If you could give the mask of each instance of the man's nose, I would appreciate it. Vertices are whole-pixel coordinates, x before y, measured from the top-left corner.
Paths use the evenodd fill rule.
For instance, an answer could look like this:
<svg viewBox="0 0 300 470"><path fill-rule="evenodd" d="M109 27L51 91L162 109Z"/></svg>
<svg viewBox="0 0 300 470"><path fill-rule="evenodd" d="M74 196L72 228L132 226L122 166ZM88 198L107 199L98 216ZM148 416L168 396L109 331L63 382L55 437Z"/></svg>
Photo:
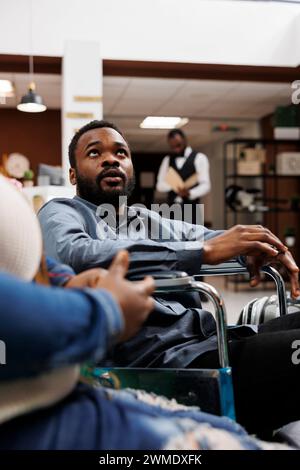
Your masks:
<svg viewBox="0 0 300 470"><path fill-rule="evenodd" d="M119 167L120 165L120 163L116 156L112 153L109 152L104 155L103 154L102 167L106 167L110 166Z"/></svg>

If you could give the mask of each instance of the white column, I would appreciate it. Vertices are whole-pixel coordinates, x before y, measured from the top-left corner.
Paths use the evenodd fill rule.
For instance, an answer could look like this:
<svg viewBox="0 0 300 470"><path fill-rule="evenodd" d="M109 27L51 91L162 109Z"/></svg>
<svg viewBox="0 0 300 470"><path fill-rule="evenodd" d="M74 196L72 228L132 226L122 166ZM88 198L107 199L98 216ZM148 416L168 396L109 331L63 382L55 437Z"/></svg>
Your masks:
<svg viewBox="0 0 300 470"><path fill-rule="evenodd" d="M102 92L102 61L100 55L100 45L98 42L86 41L70 41L65 42L65 50L63 59L62 74L63 78L62 91L62 162L65 185L69 185L69 169L68 146L75 132L82 126L95 119L102 119L103 115Z"/></svg>

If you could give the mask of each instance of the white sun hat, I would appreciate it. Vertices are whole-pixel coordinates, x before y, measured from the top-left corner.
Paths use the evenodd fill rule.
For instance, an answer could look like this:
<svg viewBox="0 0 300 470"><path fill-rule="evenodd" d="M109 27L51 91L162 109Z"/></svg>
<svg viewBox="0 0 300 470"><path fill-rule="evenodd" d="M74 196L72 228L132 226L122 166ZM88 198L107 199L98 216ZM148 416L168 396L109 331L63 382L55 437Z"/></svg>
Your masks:
<svg viewBox="0 0 300 470"><path fill-rule="evenodd" d="M39 223L33 210L23 194L5 178L0 175L0 271L4 271L14 275L25 280L32 280L38 270L42 254L42 237Z"/></svg>

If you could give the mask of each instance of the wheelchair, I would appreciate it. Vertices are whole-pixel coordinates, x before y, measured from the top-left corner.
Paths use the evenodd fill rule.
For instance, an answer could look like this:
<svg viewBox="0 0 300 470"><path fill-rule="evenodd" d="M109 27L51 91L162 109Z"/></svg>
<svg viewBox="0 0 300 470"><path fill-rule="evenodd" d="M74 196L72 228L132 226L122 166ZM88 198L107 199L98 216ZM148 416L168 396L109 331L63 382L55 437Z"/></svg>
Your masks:
<svg viewBox="0 0 300 470"><path fill-rule="evenodd" d="M204 294L214 305L217 334L219 365L219 369L194 369L138 368L114 367L110 368L87 365L83 367L82 372L83 380L93 384L105 386L116 389L127 388L138 389L175 399L181 404L200 407L202 411L235 419L235 413L232 378L232 372L229 362L227 336L227 328L226 309L220 293L213 287L207 283L199 280L200 277L231 275L242 274L248 275L247 268L232 260L216 266L203 265L198 275L190 276L183 272L148 273L154 277L156 286L155 294L164 294L174 292L196 292ZM266 265L261 270L275 281L278 300L279 316L288 314L285 285L281 276L275 268Z"/></svg>

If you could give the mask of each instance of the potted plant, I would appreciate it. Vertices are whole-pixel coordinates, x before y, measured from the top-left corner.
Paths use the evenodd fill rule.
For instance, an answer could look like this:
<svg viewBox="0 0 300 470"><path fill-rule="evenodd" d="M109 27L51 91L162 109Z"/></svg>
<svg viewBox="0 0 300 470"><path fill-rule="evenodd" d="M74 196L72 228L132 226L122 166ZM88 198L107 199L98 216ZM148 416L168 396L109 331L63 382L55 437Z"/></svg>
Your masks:
<svg viewBox="0 0 300 470"><path fill-rule="evenodd" d="M289 247L289 248L294 246L296 241L296 233L294 228L292 227L287 227L284 232L285 242L286 246Z"/></svg>
<svg viewBox="0 0 300 470"><path fill-rule="evenodd" d="M24 172L23 181L24 188L25 187L32 187L34 183L34 172L32 170L28 170Z"/></svg>

